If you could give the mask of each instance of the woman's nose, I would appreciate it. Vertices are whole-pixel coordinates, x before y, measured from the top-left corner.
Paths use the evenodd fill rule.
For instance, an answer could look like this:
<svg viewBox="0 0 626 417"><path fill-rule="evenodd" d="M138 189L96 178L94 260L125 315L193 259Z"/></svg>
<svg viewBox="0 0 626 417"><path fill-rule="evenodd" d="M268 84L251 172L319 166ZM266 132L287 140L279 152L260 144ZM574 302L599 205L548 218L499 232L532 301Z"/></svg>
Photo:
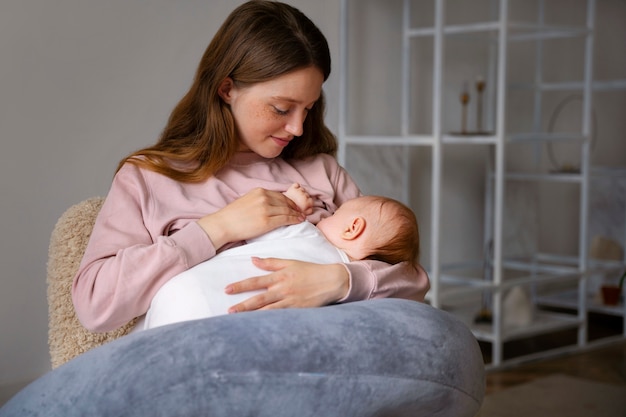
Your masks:
<svg viewBox="0 0 626 417"><path fill-rule="evenodd" d="M296 114L291 117L288 121L287 125L285 126L285 130L290 134L297 137L303 135L303 127L304 121L306 117L306 113L302 114L303 115Z"/></svg>

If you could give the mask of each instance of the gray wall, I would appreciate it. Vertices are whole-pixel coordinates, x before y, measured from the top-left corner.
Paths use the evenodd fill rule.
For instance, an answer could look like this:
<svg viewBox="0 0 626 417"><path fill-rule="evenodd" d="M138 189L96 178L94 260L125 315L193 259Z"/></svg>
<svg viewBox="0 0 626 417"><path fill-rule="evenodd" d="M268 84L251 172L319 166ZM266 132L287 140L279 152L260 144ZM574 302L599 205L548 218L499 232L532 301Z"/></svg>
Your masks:
<svg viewBox="0 0 626 417"><path fill-rule="evenodd" d="M201 54L220 23L240 0L154 0L147 2L120 0L2 0L0 9L0 133L3 149L0 153L0 231L2 235L0 257L0 403L13 389L47 371L50 367L47 348L46 262L49 236L56 221L67 207L90 196L106 195L117 161L129 152L154 142L173 106L188 87ZM444 206L453 207L459 223L449 223L444 235L467 237L465 246L452 245L447 253L452 258L477 256L481 246L472 244L482 231L482 188L484 151L461 149L448 155ZM377 66L398 55L383 43L376 48L354 77L379 84L371 100L355 98L360 133L380 133L381 129L393 131L398 109L388 104L399 92L395 75ZM336 132L338 105L339 0L289 0L316 21L329 40L335 65L333 74L326 84L329 126ZM598 53L603 73L608 77L624 77L625 2L621 0L600 0L603 40L612 39L614 45ZM624 164L624 94L601 111L603 139L598 151L611 164ZM429 161L427 155L417 152L412 155L415 191L413 201L422 222L422 238L428 246L428 189ZM397 180L378 182L371 172L358 173L361 159L352 160L350 166L365 192L382 192L398 197ZM400 24L388 9L374 10L375 16L363 15L391 34ZM376 152L360 156L369 160L375 155L381 167L398 157L393 151L387 154ZM457 11L470 2L455 2L448 8ZM454 113L445 120L457 120ZM469 179L470 187L461 182ZM452 85L449 94L456 94Z"/></svg>
<svg viewBox="0 0 626 417"><path fill-rule="evenodd" d="M15 386L39 376L50 368L47 345L46 263L49 237L56 221L67 207L91 196L106 195L117 163L126 154L155 141L173 107L188 87L203 51L225 17L241 1L223 0L153 0L149 2L120 0L1 0L0 5L0 134L3 148L0 154L0 231L1 235L0 266L0 397ZM294 0L289 2L302 10L315 21L327 36L332 48L333 58L337 58L339 2L335 0L312 1ZM336 79L335 75L326 85L329 98L329 122L336 126Z"/></svg>
<svg viewBox="0 0 626 417"><path fill-rule="evenodd" d="M351 52L349 127L352 134L394 135L400 133L401 120L400 57L402 0L360 0L351 2L354 19L350 27L354 40ZM578 254L578 184L541 184L530 182L506 182L505 253L520 255L536 250L569 255ZM485 163L491 156L488 147L469 145L443 146L441 262L472 261L482 259L484 212ZM411 194L409 201L419 217L422 242L422 264L429 266L431 147L380 147L376 148L353 146L347 158L347 167L366 193L384 193L402 199L403 166L409 153ZM496 80L489 78L487 36L479 35L446 37L442 124L444 132L459 131L461 119L459 97L463 80L472 82L479 73L493 86ZM622 0L598 0L596 8L596 45L594 53L594 77L599 80L626 79L626 3ZM594 93L594 113L596 132L591 159L595 166L626 167L626 119L623 115L626 104L626 90ZM414 134L432 133L432 37L411 41L412 61L410 130ZM584 37L544 41L544 81L579 81L583 75ZM546 172L552 168L544 145L526 145L508 145L506 160L507 169L514 171L533 171ZM507 132L528 132L532 130L532 92L528 90L510 90L507 99ZM512 42L509 47L508 74L509 82L533 82L535 50L533 42ZM586 0L546 0L546 22L568 26L585 26ZM490 13L491 0L446 0L447 24L485 22ZM601 230L613 228L624 246L624 202L610 205L611 217L604 210L591 212L592 220L602 224L591 225L590 236ZM575 132L581 130L580 101L571 101L556 118L555 132ZM509 17L514 21L532 21L536 20L537 0L510 0ZM543 93L542 129L546 129L558 104L578 91ZM433 25L433 1L413 1L412 25L426 27ZM579 163L578 146L559 144L552 147L559 163ZM595 200L618 194L626 182L622 180L601 189L592 183L592 207L598 207ZM475 129L475 92L470 84L471 94L467 128ZM493 129L495 116L485 109L485 128ZM360 41L369 48L358 48ZM379 176L372 171L386 173Z"/></svg>

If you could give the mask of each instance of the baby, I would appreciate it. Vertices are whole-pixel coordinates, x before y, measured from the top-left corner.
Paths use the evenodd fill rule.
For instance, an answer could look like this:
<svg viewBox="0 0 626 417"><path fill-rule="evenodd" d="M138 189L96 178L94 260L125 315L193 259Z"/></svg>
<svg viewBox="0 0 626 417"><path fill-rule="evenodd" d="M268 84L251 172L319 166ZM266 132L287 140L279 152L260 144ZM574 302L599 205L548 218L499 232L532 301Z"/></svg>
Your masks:
<svg viewBox="0 0 626 417"><path fill-rule="evenodd" d="M350 260L374 259L393 264L405 261L414 265L418 262L419 252L419 231L417 221L413 212L403 204L390 198L377 196L363 196L351 200L345 203L332 215L323 219L317 224L317 228L321 231L329 242L346 253ZM298 184L293 184L284 194L297 204L300 209L306 214L312 214L313 200L307 192Z"/></svg>
<svg viewBox="0 0 626 417"><path fill-rule="evenodd" d="M363 196L348 201L338 208L334 214L321 220L316 226L307 221L295 225L282 227L251 240L244 245L225 250L214 257L174 277L159 289L152 302L142 326L146 329L176 322L227 314L229 307L248 298L257 292L229 295L223 291L228 284L249 277L262 275L268 272L259 269L252 264L250 257L278 257L318 263L345 263L352 260L373 259L391 264L406 262L417 265L419 253L419 232L416 217L408 207L393 199L375 196ZM312 214L313 199L300 184L293 184L284 194L296 203L304 214Z"/></svg>

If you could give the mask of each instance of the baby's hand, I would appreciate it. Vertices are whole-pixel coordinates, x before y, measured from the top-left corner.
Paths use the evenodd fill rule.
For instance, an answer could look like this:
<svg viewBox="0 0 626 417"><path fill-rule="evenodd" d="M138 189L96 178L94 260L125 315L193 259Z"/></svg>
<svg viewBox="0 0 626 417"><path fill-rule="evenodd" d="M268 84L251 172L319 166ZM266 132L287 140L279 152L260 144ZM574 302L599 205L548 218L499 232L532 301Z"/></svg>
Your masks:
<svg viewBox="0 0 626 417"><path fill-rule="evenodd" d="M286 196L294 202L305 215L312 214L313 210L313 199L300 184L294 182L284 194Z"/></svg>

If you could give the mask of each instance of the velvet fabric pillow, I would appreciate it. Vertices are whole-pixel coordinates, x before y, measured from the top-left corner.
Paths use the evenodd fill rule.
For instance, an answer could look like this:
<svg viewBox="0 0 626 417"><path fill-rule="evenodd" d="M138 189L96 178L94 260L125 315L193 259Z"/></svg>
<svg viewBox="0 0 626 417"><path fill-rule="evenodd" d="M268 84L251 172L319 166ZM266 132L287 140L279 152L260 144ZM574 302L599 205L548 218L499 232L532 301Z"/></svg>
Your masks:
<svg viewBox="0 0 626 417"><path fill-rule="evenodd" d="M142 416L229 416L284 417L451 416L474 416L478 411L484 395L484 366L478 343L465 325L447 313L425 304L405 300L381 299L310 309L292 309L251 312L173 324L129 335L85 353L45 375L21 391L0 410L0 416Z"/></svg>

